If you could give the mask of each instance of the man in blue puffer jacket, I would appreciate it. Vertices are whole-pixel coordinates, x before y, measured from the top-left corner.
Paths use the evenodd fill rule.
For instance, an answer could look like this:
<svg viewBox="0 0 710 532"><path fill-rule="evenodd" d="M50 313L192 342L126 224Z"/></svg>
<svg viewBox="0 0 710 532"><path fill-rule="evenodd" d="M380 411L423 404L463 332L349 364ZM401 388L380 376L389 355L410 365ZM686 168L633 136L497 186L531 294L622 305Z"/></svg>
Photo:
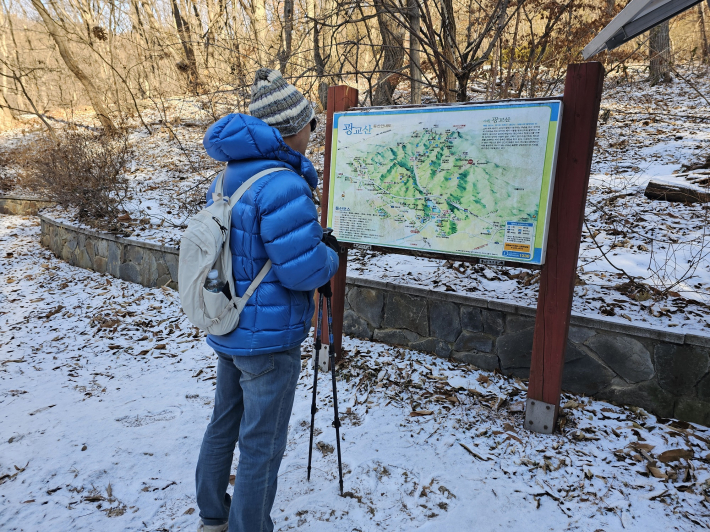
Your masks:
<svg viewBox="0 0 710 532"><path fill-rule="evenodd" d="M261 69L256 73L249 110L252 116L231 113L208 128L203 144L208 154L216 160L228 162L224 180L224 195L231 195L248 178L267 168L286 168L290 171L273 172L254 183L233 208L230 239L234 278L239 296L243 293L269 258L274 265L252 296L241 314L237 330L222 336L208 335L207 342L218 354L217 380L213 415L205 433L196 470L196 491L201 521L198 531L271 532L273 528L270 512L276 494L278 469L286 446L288 425L301 364L300 346L309 331L314 309L313 290L326 284L338 268L338 253L325 245L312 195L318 181L317 172L304 154L315 119L311 105L296 88L286 82L278 71ZM226 494L234 449L238 439L240 453L233 498ZM214 182L206 195L210 199L215 186Z"/></svg>

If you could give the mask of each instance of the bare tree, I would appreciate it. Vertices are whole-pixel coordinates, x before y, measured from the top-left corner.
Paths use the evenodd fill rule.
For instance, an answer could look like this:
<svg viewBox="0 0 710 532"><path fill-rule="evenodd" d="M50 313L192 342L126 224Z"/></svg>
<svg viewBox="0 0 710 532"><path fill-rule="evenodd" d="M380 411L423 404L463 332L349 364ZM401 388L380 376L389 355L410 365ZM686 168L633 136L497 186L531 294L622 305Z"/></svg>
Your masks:
<svg viewBox="0 0 710 532"><path fill-rule="evenodd" d="M441 3L440 15L441 19L440 41L443 58L443 69L439 74L442 78L442 92L445 101L449 102L456 101L456 59L454 55L457 48L456 31L456 19L453 6L453 0L443 0Z"/></svg>
<svg viewBox="0 0 710 532"><path fill-rule="evenodd" d="M33 71L24 67L19 51L12 16L4 0L2 2L3 13L8 13L4 21L13 45L14 62L11 61L4 31L2 43L3 47L0 62L2 66L3 103L2 108L3 127L8 127L14 124L14 120L22 112L30 112L39 118L45 126L52 140L58 140L54 130L44 115L37 107L25 84L28 73ZM7 83L12 80L16 93L15 100L19 102L22 96L31 109L25 111L20 108L20 102L13 107L8 100Z"/></svg>
<svg viewBox="0 0 710 532"><path fill-rule="evenodd" d="M661 83L671 82L670 67L671 57L669 27L668 20L650 29L649 44L649 81L652 86Z"/></svg>
<svg viewBox="0 0 710 532"><path fill-rule="evenodd" d="M464 101L487 80L490 98L549 95L558 85L563 68L578 55L580 45L624 4L615 0L379 0L367 2L356 0L50 0L1 0L12 9L18 30L18 44L11 42L7 19L0 20L0 76L3 82L0 106L42 116L47 109L63 108L68 116L77 104L94 103L98 115L124 121L142 117L144 98L156 102L170 102L173 96L191 94L214 119L228 109L243 110L254 70L260 66L279 68L290 81L326 106L328 84L347 83L365 87L363 102L392 104L398 82L409 78L411 102L419 103L424 91L443 101ZM42 50L57 49L56 37L64 42L60 54L43 54ZM44 23L33 14L38 5L51 20ZM72 69L64 60L68 53ZM44 31L48 23L55 31Z"/></svg>
<svg viewBox="0 0 710 532"><path fill-rule="evenodd" d="M54 41L65 64L83 86L90 100L99 120L107 133L114 133L117 131L110 117L109 111L102 100L98 91L90 78L78 65L70 51L67 39L61 29L54 21L43 5L40 0L31 0L33 6L41 18L47 30Z"/></svg>
<svg viewBox="0 0 710 532"><path fill-rule="evenodd" d="M294 10L294 0L284 0L283 15L283 48L281 51L279 58L281 72L285 75L287 74L286 70L292 51L293 22Z"/></svg>
<svg viewBox="0 0 710 532"><path fill-rule="evenodd" d="M274 58L269 52L269 30L265 0L252 0L248 9L250 16L250 25L253 39L252 45L256 52L255 56L257 59L257 67L267 67L272 63ZM241 0L243 6L244 0Z"/></svg>
<svg viewBox="0 0 710 532"><path fill-rule="evenodd" d="M410 66L411 90L410 100L412 104L421 104L422 84L422 77L420 51L421 47L420 43L421 21L418 0L408 0L409 4L410 30L409 46Z"/></svg>
<svg viewBox="0 0 710 532"><path fill-rule="evenodd" d="M701 39L700 48L700 55L702 63L707 63L709 50L708 49L708 40L706 31L704 7L702 3L697 5L698 19L698 26Z"/></svg>
<svg viewBox="0 0 710 532"><path fill-rule="evenodd" d="M513 71L513 65L517 51L518 38L521 14L521 10L517 10L516 18L512 42L509 53L507 71L505 79L501 88L501 97L506 98L508 97L511 86Z"/></svg>
<svg viewBox="0 0 710 532"><path fill-rule="evenodd" d="M9 56L6 32L2 31L0 38L0 55L6 59L1 61L0 83L2 84L2 89L0 93L0 131L9 128L14 124L15 114L8 100L9 92L8 82L14 78L10 75L7 60ZM6 17L4 3L0 12L0 26L3 28L11 23Z"/></svg>
<svg viewBox="0 0 710 532"><path fill-rule="evenodd" d="M398 8L393 0L375 0L374 4L377 11L377 19L382 42L383 58L380 75L372 100L374 105L388 105L393 103L392 97L398 82L404 59L404 44L405 30L399 16L396 15Z"/></svg>
<svg viewBox="0 0 710 532"><path fill-rule="evenodd" d="M464 45L460 47L453 38L456 34L455 26L443 27L441 34L448 37L443 39L443 53L436 63L443 65L443 72L438 73L440 84L443 82L441 90L446 101L464 101L468 99L467 93L468 83L473 72L481 67L490 59L503 31L511 20L508 14L509 0L498 0L493 2L489 9L480 9L479 16L469 20ZM454 21L450 14L443 14L448 9L445 1L441 16L443 25L445 20ZM435 33L430 25L429 33L432 37ZM451 76L455 78L456 84L452 85ZM449 56L449 50L457 57ZM520 2L514 12L520 8ZM447 38L452 44L446 44ZM435 39L429 39L435 44ZM472 1L471 8L475 5Z"/></svg>
<svg viewBox="0 0 710 532"><path fill-rule="evenodd" d="M541 2L537 3L527 2L521 6L524 18L528 27L527 36L527 57L524 61L523 67L520 73L521 81L516 95L520 98L525 90L528 97L536 97L538 93L538 79L543 64L550 48L554 48L554 42L555 32L563 16L571 10L577 0L567 0L567 3L547 2ZM540 18L546 22L541 31L536 31L536 24ZM562 55L563 58L569 58L569 56Z"/></svg>
<svg viewBox="0 0 710 532"><path fill-rule="evenodd" d="M188 85L193 92L198 93L200 86L200 78L198 72L196 58L192 42L191 30L187 20L183 17L178 4L178 0L171 0L172 10L173 16L183 49L185 55L186 63L178 63L178 68L186 73L188 81Z"/></svg>
<svg viewBox="0 0 710 532"><path fill-rule="evenodd" d="M320 103L323 109L327 109L327 103L328 83L325 78L325 62L321 52L320 33L319 23L317 19L313 17L313 55L315 72L317 77L318 82L317 92Z"/></svg>

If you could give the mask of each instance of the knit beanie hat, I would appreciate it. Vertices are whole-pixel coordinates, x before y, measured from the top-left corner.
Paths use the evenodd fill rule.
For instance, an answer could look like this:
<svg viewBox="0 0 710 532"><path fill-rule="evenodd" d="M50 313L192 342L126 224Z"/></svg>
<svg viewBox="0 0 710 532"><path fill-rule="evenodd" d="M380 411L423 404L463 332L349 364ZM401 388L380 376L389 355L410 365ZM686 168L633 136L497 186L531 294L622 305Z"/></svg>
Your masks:
<svg viewBox="0 0 710 532"><path fill-rule="evenodd" d="M251 102L249 106L249 111L251 115L262 120L269 125L279 130L283 137L294 135L303 129L316 115L307 99L292 85L286 82L279 71L262 68L256 72L254 83L251 88Z"/></svg>

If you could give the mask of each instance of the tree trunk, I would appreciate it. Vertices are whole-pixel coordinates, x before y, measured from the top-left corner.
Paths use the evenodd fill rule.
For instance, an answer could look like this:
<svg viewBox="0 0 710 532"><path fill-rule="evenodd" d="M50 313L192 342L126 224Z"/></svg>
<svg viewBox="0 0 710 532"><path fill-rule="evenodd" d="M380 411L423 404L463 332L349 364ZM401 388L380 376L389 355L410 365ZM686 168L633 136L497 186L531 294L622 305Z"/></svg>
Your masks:
<svg viewBox="0 0 710 532"><path fill-rule="evenodd" d="M500 37L496 41L495 47L491 57L491 67L489 71L488 89L487 92L486 99L494 99L495 97L497 80L498 76L498 53L500 46Z"/></svg>
<svg viewBox="0 0 710 532"><path fill-rule="evenodd" d="M698 186L694 186L691 184L686 184L675 182L670 182L659 179L651 179L648 183L644 193L646 197L652 200L658 200L674 202L691 203L706 203L710 202L710 192L706 192Z"/></svg>
<svg viewBox="0 0 710 532"><path fill-rule="evenodd" d="M517 12L512 44L509 51L509 55L507 71L503 86L501 90L501 98L505 99L509 96L512 77L512 73L513 63L516 55L519 25L521 12L518 8Z"/></svg>
<svg viewBox="0 0 710 532"><path fill-rule="evenodd" d="M211 58L212 60L212 65L215 65L214 51L213 48L217 41L215 29L217 26L217 20L220 20L219 15L215 16L213 12L214 3L211 1L206 2L207 20L207 29L204 35L205 37L205 71L209 73Z"/></svg>
<svg viewBox="0 0 710 532"><path fill-rule="evenodd" d="M0 42L0 52L4 60L0 59L0 63L2 63L2 72L0 75L0 82L2 85L2 89L0 105L0 130L8 127L8 125L14 121L16 112L12 110L8 98L8 85L9 81L12 77L9 72L8 66L6 62L9 57L5 33L3 32ZM0 22L4 24L2 12L0 12Z"/></svg>
<svg viewBox="0 0 710 532"><path fill-rule="evenodd" d="M256 48L256 58L258 62L258 68L268 67L272 58L268 52L269 31L265 0L252 0L251 4L250 23L253 35L254 45Z"/></svg>
<svg viewBox="0 0 710 532"><path fill-rule="evenodd" d="M391 105L393 101L392 96L400 78L399 73L404 63L404 41L405 33L403 27L396 18L394 14L398 8L394 0L375 0L374 4L377 10L377 19L382 41L383 53L383 62L373 98L373 105Z"/></svg>
<svg viewBox="0 0 710 532"><path fill-rule="evenodd" d="M190 90L196 94L199 90L200 82L197 67L196 58L192 44L192 38L190 28L186 20L182 15L179 8L178 0L171 0L173 15L178 33L185 55L186 63L182 64L178 63L178 68L186 73Z"/></svg>
<svg viewBox="0 0 710 532"><path fill-rule="evenodd" d="M649 82L653 86L659 83L671 82L670 67L671 56L670 50L669 23L666 21L650 30L649 45L649 58L650 62L649 69Z"/></svg>
<svg viewBox="0 0 710 532"><path fill-rule="evenodd" d="M283 48L279 58L280 62L280 70L285 77L289 59L291 58L292 49L293 21L294 0L284 0L284 15L283 38Z"/></svg>
<svg viewBox="0 0 710 532"><path fill-rule="evenodd" d="M698 23L701 40L700 46L701 50L700 55L701 59L704 64L708 62L708 42L705 24L705 17L704 8L702 3L697 5L698 15Z"/></svg>
<svg viewBox="0 0 710 532"><path fill-rule="evenodd" d="M2 91L0 94L0 132L10 128L14 125L15 119L15 113L11 108L10 104L7 98L8 92L7 87L11 77L9 73L7 65L5 61L2 61L2 73L0 77L0 83L2 83ZM4 59L9 57L6 45L4 32L2 38L2 51Z"/></svg>
<svg viewBox="0 0 710 532"><path fill-rule="evenodd" d="M469 69L460 71L456 78L457 80L457 86L456 101L460 102L464 102L468 101L468 86L472 71L468 70Z"/></svg>
<svg viewBox="0 0 710 532"><path fill-rule="evenodd" d="M3 90L0 94L0 131L3 131L12 127L15 123L15 118L14 113L7 99L7 94L5 89L10 77L4 62L3 63L3 73L2 78Z"/></svg>
<svg viewBox="0 0 710 532"><path fill-rule="evenodd" d="M130 18L132 25L132 30L140 35L148 48L151 44L148 38L143 22L140 11L140 8L137 0L131 0Z"/></svg>
<svg viewBox="0 0 710 532"><path fill-rule="evenodd" d="M161 26L154 14L154 7L150 0L134 0L140 2L143 12L148 23L150 42L147 49L148 57L153 56L152 50L159 49L168 54L176 64L182 60L174 49L172 45L164 45L161 39ZM150 64L151 71L155 74L159 71L159 66L157 61L151 57Z"/></svg>
<svg viewBox="0 0 710 532"><path fill-rule="evenodd" d="M16 123L10 109L6 107L7 103L3 96L3 103L0 103L0 132L12 128Z"/></svg>
<svg viewBox="0 0 710 532"><path fill-rule="evenodd" d="M421 21L419 8L417 0L409 0L409 12L411 32L410 33L410 79L411 77L410 102L413 104L421 104L422 83L421 60L420 56L421 44L419 40L420 36L420 25Z"/></svg>
<svg viewBox="0 0 710 532"><path fill-rule="evenodd" d="M318 22L314 16L313 38L314 62L318 83L318 97L323 110L327 110L327 102L328 84L324 78L325 68L325 63L321 54L320 43L320 34Z"/></svg>
<svg viewBox="0 0 710 532"><path fill-rule="evenodd" d="M442 49L444 61L444 72L439 74L443 76L443 91L445 93L440 96L447 102L455 102L457 99L456 75L454 66L456 61L454 55L456 35L456 22L453 4L453 0L443 0L441 8L441 27ZM461 92L461 87L458 91Z"/></svg>
<svg viewBox="0 0 710 532"><path fill-rule="evenodd" d="M205 51L203 57L205 73L208 73L209 68L210 45L213 38L211 19L209 17L209 1L205 2L208 13L207 24L203 23L198 4L195 0L190 0L192 7L192 16L195 26L191 27L197 29L193 31L197 34L196 42L201 42L204 38L204 49ZM191 22L188 18L188 28ZM188 14L189 12L189 5L188 7Z"/></svg>
<svg viewBox="0 0 710 532"><path fill-rule="evenodd" d="M31 0L32 4L42 19L50 35L56 44L60 54L67 67L82 85L86 91L99 120L107 133L114 133L117 131L110 117L109 110L104 104L95 86L91 80L78 65L74 59L69 49L68 42L61 29L52 19L40 0Z"/></svg>

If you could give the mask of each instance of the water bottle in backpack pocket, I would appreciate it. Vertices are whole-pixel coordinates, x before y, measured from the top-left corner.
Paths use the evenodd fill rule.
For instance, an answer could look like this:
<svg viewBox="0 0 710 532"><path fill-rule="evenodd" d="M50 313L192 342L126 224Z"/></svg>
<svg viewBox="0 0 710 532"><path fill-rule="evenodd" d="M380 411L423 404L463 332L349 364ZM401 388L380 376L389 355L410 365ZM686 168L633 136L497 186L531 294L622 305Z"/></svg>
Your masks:
<svg viewBox="0 0 710 532"><path fill-rule="evenodd" d="M219 270L213 269L208 273L206 283L205 281L204 287L208 292L217 293L221 293L226 283L219 278Z"/></svg>
<svg viewBox="0 0 710 532"><path fill-rule="evenodd" d="M205 312L208 317L213 318L217 318L221 315L225 308L230 302L231 298L227 294L229 292L227 283L220 278L218 269L211 269L203 286L203 296L205 304Z"/></svg>

